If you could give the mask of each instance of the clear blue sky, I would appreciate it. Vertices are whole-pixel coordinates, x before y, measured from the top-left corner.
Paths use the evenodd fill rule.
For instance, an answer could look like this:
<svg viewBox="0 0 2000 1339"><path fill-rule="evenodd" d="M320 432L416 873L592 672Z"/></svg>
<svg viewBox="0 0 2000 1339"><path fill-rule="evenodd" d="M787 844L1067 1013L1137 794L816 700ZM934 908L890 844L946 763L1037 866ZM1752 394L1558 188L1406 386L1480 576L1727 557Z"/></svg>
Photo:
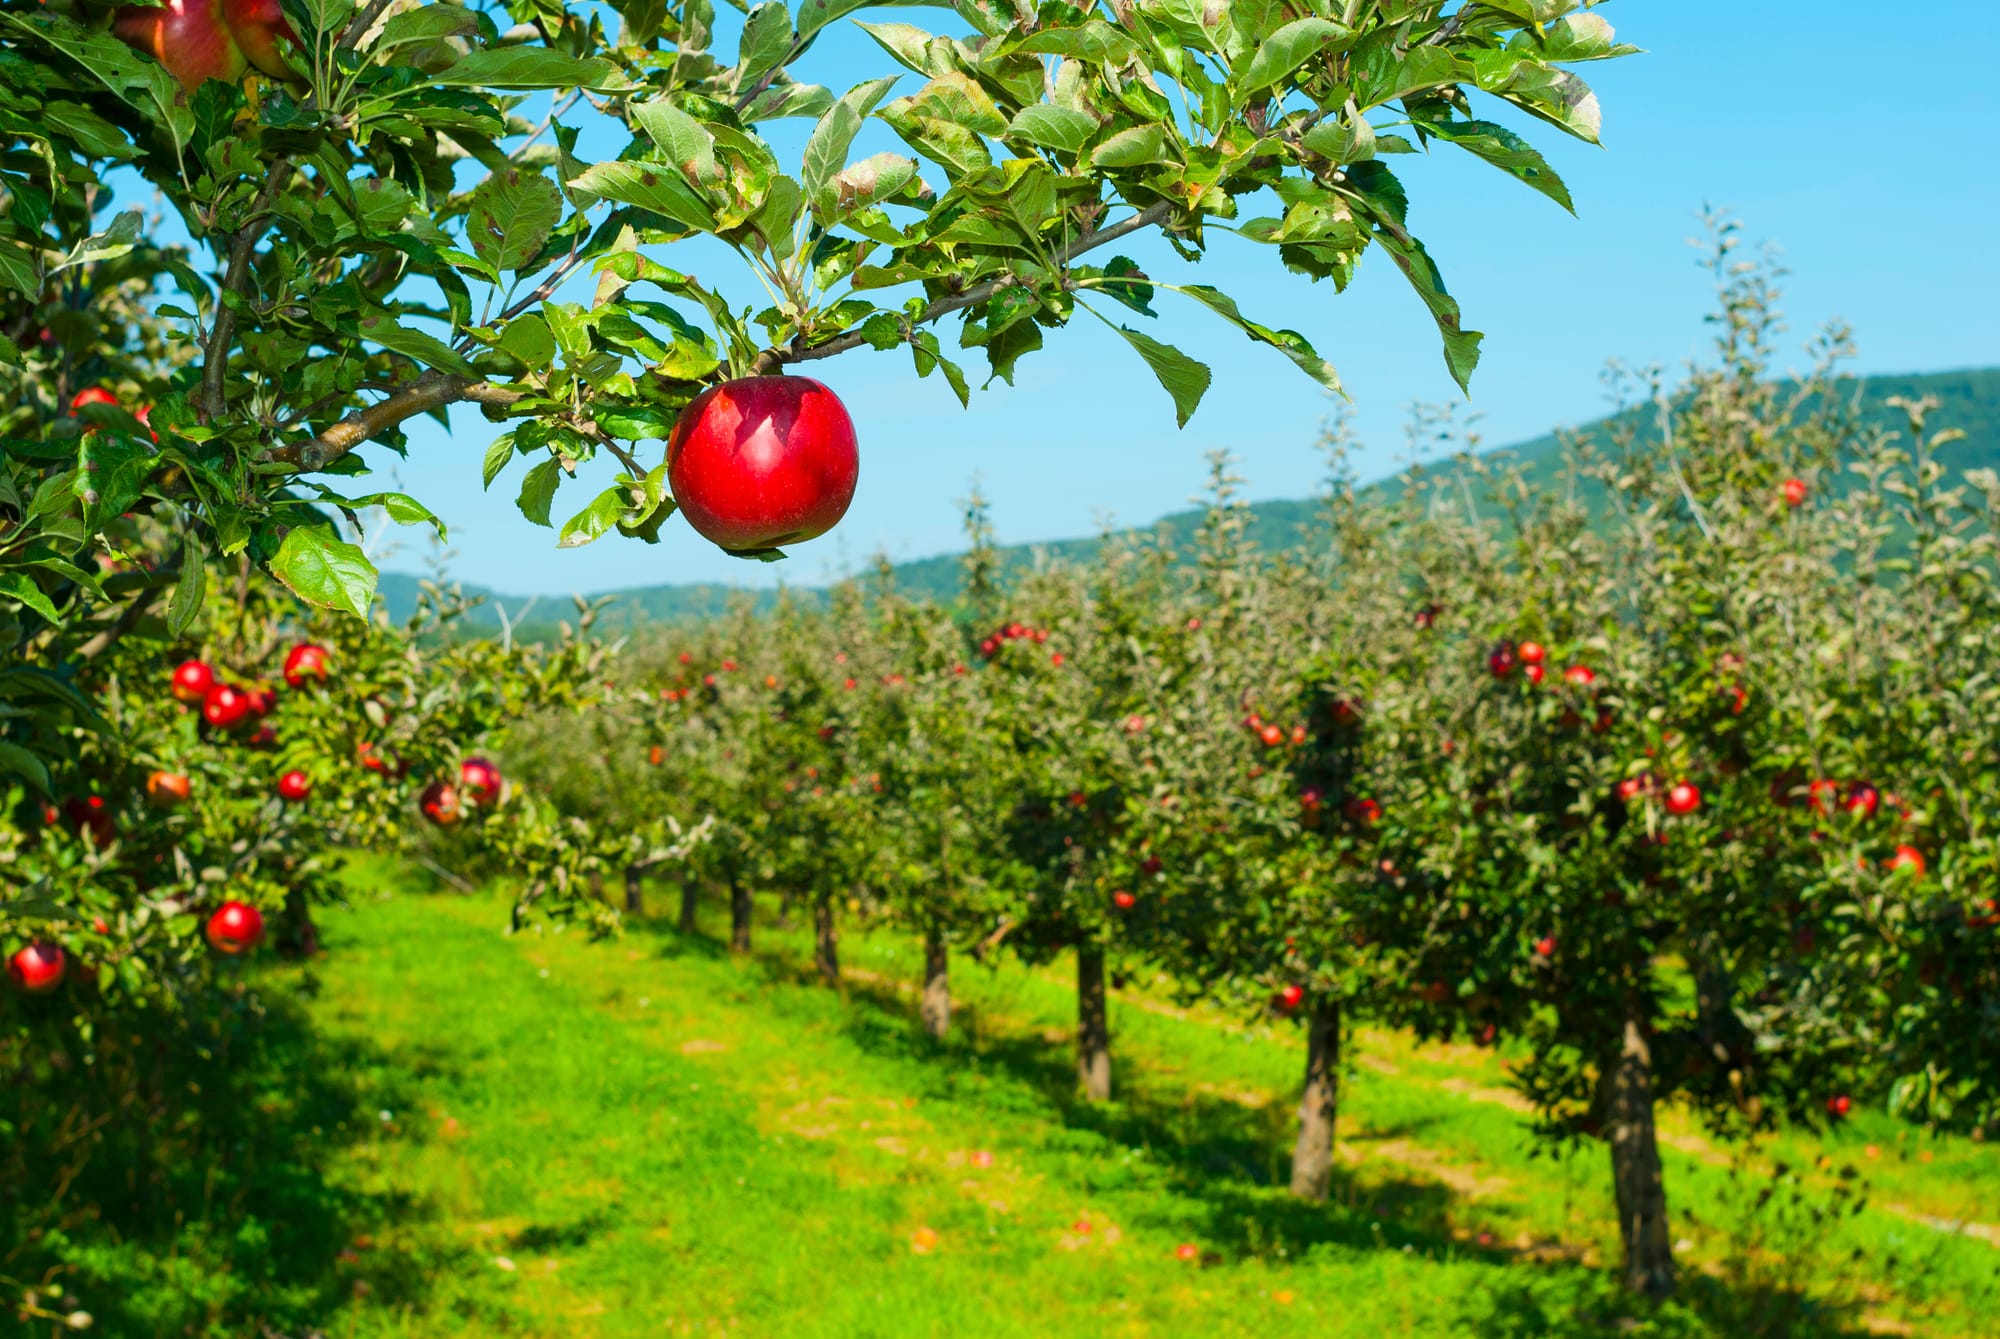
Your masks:
<svg viewBox="0 0 2000 1339"><path fill-rule="evenodd" d="M2000 364L2000 158L1991 130L2000 120L2000 10L1982 0L1948 0L1904 9L1852 0L1614 0L1599 11L1648 54L1584 67L1605 108L1602 150L1537 127L1529 133L1570 183L1578 218L1455 149L1392 161L1413 195L1413 221L1486 344L1469 405L1488 444L1507 444L1602 412L1604 361L1679 366L1704 352L1708 285L1688 244L1705 201L1733 209L1752 236L1778 243L1791 270L1785 303L1794 347L1831 317L1856 326L1862 371L1913 371ZM566 594L689 581L814 584L883 552L903 560L959 547L957 500L980 476L1004 542L1089 534L1104 515L1139 524L1184 506L1203 481L1203 452L1224 446L1238 454L1253 497L1304 496L1322 472L1312 443L1329 406L1324 393L1274 352L1250 344L1199 309L1162 294L1160 334L1213 366L1215 384L1187 428L1176 430L1169 400L1124 343L1085 317L1020 364L1015 387L998 384L963 410L938 377L916 382L906 353L858 351L813 367L850 405L863 449L860 491L843 526L771 567L728 559L675 521L655 547L612 537L570 552L512 508L520 464L482 495L478 465L495 429L473 412L418 428L400 479L452 526L453 574L510 593ZM1194 277L1229 290L1255 320L1302 330L1342 372L1366 447L1358 463L1364 478L1393 470L1410 404L1457 400L1428 317L1384 257L1374 253L1345 296L1283 272L1267 249L1220 244ZM857 32L819 45L805 74L841 86L890 68ZM399 531L384 567L422 571L428 547L417 530ZM558 522L593 494L573 483L557 498ZM1143 248L1132 254L1162 275L1170 260Z"/></svg>

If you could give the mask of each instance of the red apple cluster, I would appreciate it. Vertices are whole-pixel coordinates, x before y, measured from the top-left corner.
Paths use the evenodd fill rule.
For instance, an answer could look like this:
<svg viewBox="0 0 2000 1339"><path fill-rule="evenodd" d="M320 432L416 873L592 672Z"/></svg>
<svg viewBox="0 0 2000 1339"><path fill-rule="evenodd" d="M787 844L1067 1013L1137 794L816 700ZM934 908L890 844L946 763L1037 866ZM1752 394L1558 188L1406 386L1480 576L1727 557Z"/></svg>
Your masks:
<svg viewBox="0 0 2000 1339"><path fill-rule="evenodd" d="M1046 642L1049 634L1046 629L1031 628L1019 622L1009 622L982 640L979 647L981 654L991 660L1005 644L1014 641L1021 641L1039 644Z"/></svg>

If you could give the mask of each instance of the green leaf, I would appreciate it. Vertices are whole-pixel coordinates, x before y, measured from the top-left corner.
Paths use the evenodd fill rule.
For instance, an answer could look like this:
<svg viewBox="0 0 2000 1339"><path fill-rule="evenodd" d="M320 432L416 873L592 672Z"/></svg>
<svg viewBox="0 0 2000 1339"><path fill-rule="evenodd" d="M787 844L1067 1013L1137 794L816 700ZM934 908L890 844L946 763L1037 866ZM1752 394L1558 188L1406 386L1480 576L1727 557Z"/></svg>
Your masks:
<svg viewBox="0 0 2000 1339"><path fill-rule="evenodd" d="M190 534L183 543L180 573L168 610L167 625L170 637L177 639L183 637L201 612L207 585L206 556L204 548Z"/></svg>
<svg viewBox="0 0 2000 1339"><path fill-rule="evenodd" d="M633 105L629 113L671 163L698 187L720 185L723 173L716 160L714 135L700 122L670 102L660 99Z"/></svg>
<svg viewBox="0 0 2000 1339"><path fill-rule="evenodd" d="M383 23L378 36L369 48L372 52L383 53L405 45L435 42L447 37L475 35L479 28L479 15L455 4L432 3L394 15Z"/></svg>
<svg viewBox="0 0 2000 1339"><path fill-rule="evenodd" d="M1099 167L1128 167L1163 161L1165 157L1164 130L1157 122L1128 128L1111 135L1091 153L1091 163Z"/></svg>
<svg viewBox="0 0 2000 1339"><path fill-rule="evenodd" d="M490 489L490 485L504 469L515 453L515 437L512 432L498 434L487 448L484 456L482 470L482 489Z"/></svg>
<svg viewBox="0 0 2000 1339"><path fill-rule="evenodd" d="M1543 36L1538 40L1532 33L1522 32L1508 42L1511 48L1538 50L1541 59L1550 62L1573 62L1616 58L1638 53L1641 48L1616 42L1613 26L1599 15L1589 13L1573 14L1545 27Z"/></svg>
<svg viewBox="0 0 2000 1339"><path fill-rule="evenodd" d="M1472 59L1477 85L1481 90L1505 100L1589 143L1599 143L1602 117L1597 98L1585 82L1567 71L1543 66L1529 54L1511 50L1478 52Z"/></svg>
<svg viewBox="0 0 2000 1339"><path fill-rule="evenodd" d="M1250 94L1276 84L1310 59L1324 51L1352 46L1356 36L1352 29L1323 18L1307 17L1288 22L1246 52L1248 59L1241 62L1242 69L1232 72L1236 88L1235 103L1240 106L1248 102Z"/></svg>
<svg viewBox="0 0 2000 1339"><path fill-rule="evenodd" d="M832 180L846 164L846 156L866 117L880 102L900 76L891 75L852 88L820 118L805 148L800 182L801 188L816 217L824 224L833 211L833 200L828 188Z"/></svg>
<svg viewBox="0 0 2000 1339"><path fill-rule="evenodd" d="M1092 18L1075 27L1051 27L1040 29L1015 45L1013 50L1020 53L1064 56L1095 64L1123 65L1138 55L1138 47L1131 37L1102 19Z"/></svg>
<svg viewBox="0 0 2000 1339"><path fill-rule="evenodd" d="M556 349L555 340L547 320L535 312L527 312L509 321L499 336L498 347L532 369L545 368L552 362Z"/></svg>
<svg viewBox="0 0 2000 1339"><path fill-rule="evenodd" d="M663 171L661 164L614 161L596 164L568 182L571 188L653 212L693 232L710 232L716 227L714 214L676 170Z"/></svg>
<svg viewBox="0 0 2000 1339"><path fill-rule="evenodd" d="M1476 121L1417 122L1425 132L1458 146L1531 186L1574 214L1574 207L1566 186L1540 153L1512 131L1495 123Z"/></svg>
<svg viewBox="0 0 2000 1339"><path fill-rule="evenodd" d="M616 486L602 493L563 525L559 533L558 546L562 548L580 547L592 542L614 528L625 515L631 503L630 489L622 486Z"/></svg>
<svg viewBox="0 0 2000 1339"><path fill-rule="evenodd" d="M8 241L0 241L0 284L31 298L39 297L45 285L37 267L34 252Z"/></svg>
<svg viewBox="0 0 2000 1339"><path fill-rule="evenodd" d="M532 467L523 478L517 501L518 508L526 518L538 525L547 526L552 524L550 515L553 498L563 474L559 461L552 457L544 460Z"/></svg>
<svg viewBox="0 0 2000 1339"><path fill-rule="evenodd" d="M476 49L427 81L434 86L523 90L579 88L599 92L625 91L632 86L614 62L600 58L577 58L541 46Z"/></svg>
<svg viewBox="0 0 2000 1339"><path fill-rule="evenodd" d="M1273 329L1250 320L1242 315L1234 299L1217 289L1204 285L1179 285L1163 284L1159 286L1187 295L1223 317L1254 341L1276 348L1321 385L1336 393L1345 394L1336 369L1316 352L1302 334L1288 329Z"/></svg>
<svg viewBox="0 0 2000 1339"><path fill-rule="evenodd" d="M389 520L398 525L432 524L441 539L447 535L444 523L426 506L408 495L398 492L382 492L349 499L338 499L350 508L381 507Z"/></svg>
<svg viewBox="0 0 2000 1339"><path fill-rule="evenodd" d="M51 779L45 763L38 757L23 747L12 743L0 742L0 775L11 773L20 775L45 796L52 795ZM27 902L0 904L0 915L32 916L39 914L32 909L38 904ZM31 908L23 912L22 907Z"/></svg>
<svg viewBox="0 0 2000 1339"><path fill-rule="evenodd" d="M378 572L361 549L340 539L330 525L295 526L287 533L269 564L272 573L301 599L316 606L342 610L358 618L365 618L374 594Z"/></svg>
<svg viewBox="0 0 2000 1339"><path fill-rule="evenodd" d="M1175 348L1127 326L1108 322L1130 343L1151 369L1176 406L1177 426L1185 427L1211 382L1211 373L1208 367Z"/></svg>
<svg viewBox="0 0 2000 1339"><path fill-rule="evenodd" d="M119 258L132 252L142 240L144 215L137 209L121 212L106 230L80 241L70 253L48 271L50 276L71 267Z"/></svg>
<svg viewBox="0 0 2000 1339"><path fill-rule="evenodd" d="M27 574L18 571L0 573L0 599L12 599L41 616L50 623L59 626L62 622L54 605Z"/></svg>
<svg viewBox="0 0 2000 1339"><path fill-rule="evenodd" d="M782 63L790 52L794 37L790 13L785 5L777 0L769 0L751 10L745 22L741 36L736 71L736 87L744 90L756 83L760 76Z"/></svg>
<svg viewBox="0 0 2000 1339"><path fill-rule="evenodd" d="M498 270L521 270L540 254L562 213L562 195L554 183L539 173L516 168L491 174L470 195L466 228L473 252Z"/></svg>
<svg viewBox="0 0 2000 1339"><path fill-rule="evenodd" d="M915 159L892 152L884 152L843 168L827 185L828 219L838 219L900 192L918 173Z"/></svg>
<svg viewBox="0 0 2000 1339"><path fill-rule="evenodd" d="M1443 338L1445 358L1450 371L1462 390L1469 391L1469 378L1477 364L1483 333L1461 329L1460 307L1447 293L1441 276L1422 244L1413 237L1398 237L1387 228L1377 230L1376 241L1389 253L1431 311Z"/></svg>
<svg viewBox="0 0 2000 1339"><path fill-rule="evenodd" d="M1062 153L1077 153L1099 127L1095 118L1085 113L1038 102L1023 108L1007 126L1005 138L1022 140L1039 147Z"/></svg>

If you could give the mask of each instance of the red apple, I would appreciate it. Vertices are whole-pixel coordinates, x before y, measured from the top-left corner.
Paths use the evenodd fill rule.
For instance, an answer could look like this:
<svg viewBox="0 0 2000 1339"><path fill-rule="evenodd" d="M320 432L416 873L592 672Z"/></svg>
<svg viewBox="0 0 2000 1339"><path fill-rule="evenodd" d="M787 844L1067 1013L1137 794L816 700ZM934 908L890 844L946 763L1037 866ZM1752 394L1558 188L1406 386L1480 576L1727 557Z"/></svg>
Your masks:
<svg viewBox="0 0 2000 1339"><path fill-rule="evenodd" d="M1537 955L1545 959L1553 958L1559 943L1554 936L1547 936L1540 939L1535 943L1534 948Z"/></svg>
<svg viewBox="0 0 2000 1339"><path fill-rule="evenodd" d="M189 94L207 79L239 80L247 70L247 63L223 19L218 0L169 0L161 7L130 5L116 10L112 25L114 34L133 48L156 58Z"/></svg>
<svg viewBox="0 0 2000 1339"><path fill-rule="evenodd" d="M1884 862L1884 868L1887 873L1894 875L1906 872L1915 877L1920 878L1926 873L1926 862L1924 856L1917 848L1907 845L1898 845L1890 859Z"/></svg>
<svg viewBox="0 0 2000 1339"><path fill-rule="evenodd" d="M262 73L274 79L291 80L297 77L279 55L275 40L282 38L296 45L298 40L283 12L278 0L222 0L221 11L224 22L247 61Z"/></svg>
<svg viewBox="0 0 2000 1339"><path fill-rule="evenodd" d="M154 771L147 777L146 792L149 799L155 806L165 809L175 807L189 798L191 791L190 778L184 773L172 773L164 771Z"/></svg>
<svg viewBox="0 0 2000 1339"><path fill-rule="evenodd" d="M1301 806L1309 811L1319 810L1323 803L1323 793L1317 787L1306 787L1300 793L1299 797Z"/></svg>
<svg viewBox="0 0 2000 1339"><path fill-rule="evenodd" d="M101 387L88 387L76 393L69 404L72 416L88 405L118 405L116 396Z"/></svg>
<svg viewBox="0 0 2000 1339"><path fill-rule="evenodd" d="M1796 478L1789 478L1782 484L1782 494L1788 506L1795 509L1803 505L1808 495L1808 487L1803 480Z"/></svg>
<svg viewBox="0 0 2000 1339"><path fill-rule="evenodd" d="M1374 798L1360 797L1352 797L1344 803L1344 813L1350 821L1366 826L1371 826L1380 820L1383 811L1381 806Z"/></svg>
<svg viewBox="0 0 2000 1339"><path fill-rule="evenodd" d="M1136 904L1136 897L1127 890L1117 890L1112 893L1111 898L1114 906L1121 910L1131 910Z"/></svg>
<svg viewBox="0 0 2000 1339"><path fill-rule="evenodd" d="M476 757L463 760L460 771L460 790L466 803L475 806L483 806L497 799L500 794L502 783L501 773L495 764L485 759Z"/></svg>
<svg viewBox="0 0 2000 1339"><path fill-rule="evenodd" d="M1579 664L1568 667L1564 672L1564 678L1566 682L1581 687L1588 687L1594 684L1597 676L1593 670L1586 666Z"/></svg>
<svg viewBox="0 0 2000 1339"><path fill-rule="evenodd" d="M420 796L420 811L426 819L439 826L448 826L456 823L460 817L460 806L458 791L449 782L437 781L427 786Z"/></svg>
<svg viewBox="0 0 2000 1339"><path fill-rule="evenodd" d="M1490 673L1496 678L1505 678L1511 676L1518 664L1516 653L1512 647L1503 644L1491 652L1487 662Z"/></svg>
<svg viewBox="0 0 2000 1339"><path fill-rule="evenodd" d="M1530 682L1538 685L1545 681L1546 675L1546 669L1542 664L1530 663L1524 669L1524 677Z"/></svg>
<svg viewBox="0 0 2000 1339"><path fill-rule="evenodd" d="M1200 1256L1199 1248L1193 1243L1183 1243L1176 1247L1176 1258L1182 1261L1195 1262L1199 1260Z"/></svg>
<svg viewBox="0 0 2000 1339"><path fill-rule="evenodd" d="M1683 782L1673 786L1667 793L1665 804L1668 813L1677 816L1684 816L1692 814L1700 808L1702 799L1699 789L1691 783Z"/></svg>
<svg viewBox="0 0 2000 1339"><path fill-rule="evenodd" d="M1858 820L1871 819L1877 811L1880 799L1879 791L1870 783L1859 781L1850 784L1846 804L1849 815Z"/></svg>
<svg viewBox="0 0 2000 1339"><path fill-rule="evenodd" d="M1285 734L1281 727L1274 724L1268 724L1259 729L1259 740L1267 747L1278 747L1284 742Z"/></svg>
<svg viewBox="0 0 2000 1339"><path fill-rule="evenodd" d="M243 723L252 712L252 700L247 693L233 685L218 683L212 686L204 696L201 710L204 721L212 727L225 730L234 729Z"/></svg>
<svg viewBox="0 0 2000 1339"><path fill-rule="evenodd" d="M1302 987L1294 983L1285 985L1278 993L1276 1002L1280 1011L1289 1012L1297 1008L1304 998L1305 993Z"/></svg>
<svg viewBox="0 0 2000 1339"><path fill-rule="evenodd" d="M1826 1102L1826 1108L1830 1115L1837 1119L1845 1118L1851 1110L1851 1099L1845 1094L1829 1097Z"/></svg>
<svg viewBox="0 0 2000 1339"><path fill-rule="evenodd" d="M28 994L44 994L53 990L62 982L66 969L66 956L63 949L55 944L38 942L30 944L16 952L9 961L9 972L17 987Z"/></svg>
<svg viewBox="0 0 2000 1339"><path fill-rule="evenodd" d="M726 550L753 550L812 540L838 524L852 500L858 475L858 454L852 421L838 398L820 382L798 376L762 376L730 381L702 392L684 410L669 439L666 453L671 491L694 530Z"/></svg>
<svg viewBox="0 0 2000 1339"><path fill-rule="evenodd" d="M94 795L87 797L73 797L63 803L63 813L72 831L80 838L86 835L100 848L110 845L116 835L115 822L105 799Z"/></svg>
<svg viewBox="0 0 2000 1339"><path fill-rule="evenodd" d="M295 769L284 772L279 778L276 789L280 798L288 802L302 801L309 796L312 786L311 780L305 772Z"/></svg>
<svg viewBox="0 0 2000 1339"><path fill-rule="evenodd" d="M648 753L649 764L658 767L664 762L664 750L662 746L655 745L650 747Z"/></svg>
<svg viewBox="0 0 2000 1339"><path fill-rule="evenodd" d="M250 714L258 720L262 720L270 715L277 705L276 693L261 687L247 686L240 689L248 700Z"/></svg>
<svg viewBox="0 0 2000 1339"><path fill-rule="evenodd" d="M211 916L206 924L205 935L211 946L219 952L233 956L249 951L261 941L264 929L264 917L258 909L240 901L232 900L223 903Z"/></svg>
<svg viewBox="0 0 2000 1339"><path fill-rule="evenodd" d="M1524 641L1519 644L1515 654L1522 665L1533 666L1542 664L1546 656L1545 648L1539 643L1532 641Z"/></svg>
<svg viewBox="0 0 2000 1339"><path fill-rule="evenodd" d="M310 643L302 643L291 648L284 661L283 676L287 685L297 690L309 679L325 680L328 676L330 665L330 654L325 647Z"/></svg>
<svg viewBox="0 0 2000 1339"><path fill-rule="evenodd" d="M216 682L213 670L207 663L197 659L191 659L182 663L173 671L170 687L171 696L182 702L192 705L199 705Z"/></svg>

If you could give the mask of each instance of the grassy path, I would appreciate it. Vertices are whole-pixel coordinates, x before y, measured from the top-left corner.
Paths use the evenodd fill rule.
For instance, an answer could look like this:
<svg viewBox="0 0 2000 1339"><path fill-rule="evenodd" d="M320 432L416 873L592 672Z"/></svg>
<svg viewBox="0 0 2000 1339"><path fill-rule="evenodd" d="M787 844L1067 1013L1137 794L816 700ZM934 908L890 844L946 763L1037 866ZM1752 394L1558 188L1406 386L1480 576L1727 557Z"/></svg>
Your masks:
<svg viewBox="0 0 2000 1339"><path fill-rule="evenodd" d="M1143 1001L1113 1010L1119 1101L1099 1108L1076 1102L1067 1029L1071 999L1059 974L959 967L960 1034L941 1047L915 1033L905 995L913 954L887 937L849 942L846 997L799 978L803 941L765 933L754 960L732 961L709 941L641 927L615 943L551 934L504 937L494 901L400 897L329 918L308 1014L344 1057L348 1124L324 1171L347 1207L322 1287L325 1336L897 1335L1597 1335L1626 1317L1593 1262L1612 1246L1600 1159L1531 1158L1495 1057L1367 1034L1342 1121L1344 1167L1333 1205L1307 1209L1281 1193L1298 1054L1286 1039ZM2000 1159L1972 1145L1898 1143L1885 1125L1873 1160L1850 1133L1839 1147L1780 1146L1771 1153L1806 1171L1801 1208L1746 1212L1770 1172L1736 1179L1684 1130L1668 1174L1694 1268L1686 1302L1629 1330L1652 1335L1894 1331L1974 1335L2000 1300L2000 1250L1875 1211L1816 1221L1811 1207L1851 1160L1912 1211L1954 1218L1999 1201Z"/></svg>

